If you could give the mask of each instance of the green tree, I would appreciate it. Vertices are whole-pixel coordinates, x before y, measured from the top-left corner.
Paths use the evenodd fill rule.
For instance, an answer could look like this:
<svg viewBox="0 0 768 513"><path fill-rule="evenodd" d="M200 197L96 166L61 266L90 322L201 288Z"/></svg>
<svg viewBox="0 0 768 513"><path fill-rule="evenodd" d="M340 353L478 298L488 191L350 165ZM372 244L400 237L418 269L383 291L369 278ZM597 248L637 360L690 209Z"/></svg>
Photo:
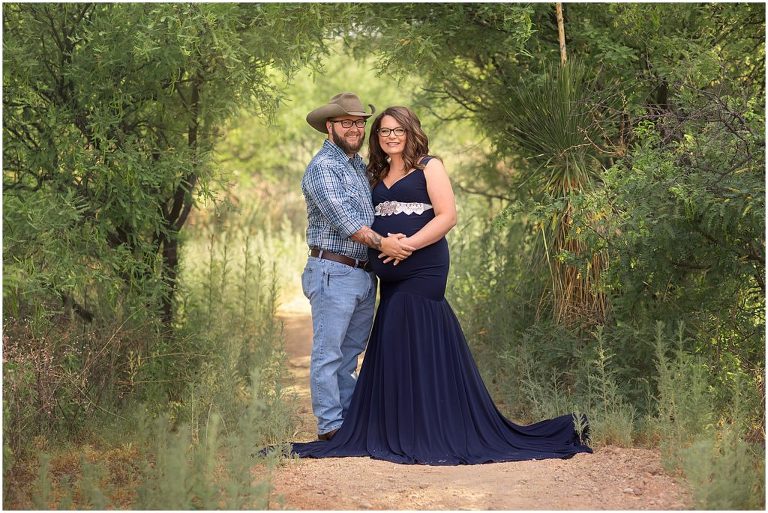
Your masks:
<svg viewBox="0 0 768 513"><path fill-rule="evenodd" d="M532 21L537 12L533 7L507 4L463 4L458 7L408 4L405 8L389 15L368 15L373 20L361 24L373 27L370 40L375 41L383 55L379 65L395 73L412 73L414 68L423 70L427 78L426 95L437 101L451 100L494 142L497 152L488 159L499 158L503 163L490 162L485 173L510 175L504 194L511 198L522 193L508 189L525 187L522 194L546 195L566 201L541 232L540 249L534 258L541 269L550 269L552 286L548 293L553 299L554 315L559 321L602 320L605 312L604 297L592 290L601 266L599 257L590 258L590 271L583 273L560 257L563 251L580 253L582 249L567 241L573 211L567 197L590 185L598 167L588 135L595 137L583 102L590 92L586 68L572 63L557 69L558 54L553 54L551 62L546 62L549 52L534 56L526 51L531 39L546 38L541 29L534 31ZM557 53L560 47L557 27L552 28ZM553 6L548 6L554 19L556 11Z"/></svg>
<svg viewBox="0 0 768 513"><path fill-rule="evenodd" d="M606 249L612 262L603 282L613 298L614 317L624 325L616 339L622 346L621 357L633 373L648 371L652 364L648 354L633 347L639 339L652 334L651 320L663 320L669 326L683 319L691 336L686 350L707 356L712 369L717 369L711 379L732 385L743 371L758 377L764 367L765 249L764 106L725 88L706 90L691 90L670 99L682 112L674 118L642 123L635 130L635 142L627 157L605 172L603 187L585 198L587 211L601 212L599 233L580 224L588 246Z"/></svg>
<svg viewBox="0 0 768 513"><path fill-rule="evenodd" d="M634 404L640 405L648 388L641 382L654 372L647 345L658 319L670 326L684 320L689 349L707 356L715 385L727 385L746 373L755 384L763 373L764 281L764 135L765 7L760 4L565 4L569 64L578 63L573 70L556 70L560 49L554 5L465 4L448 14L439 6L405 4L402 9L384 14L385 6L372 6L359 24L370 28L367 40L349 36L349 45L382 52L380 68L391 74L423 74L427 84L420 96L455 108L455 114L472 120L494 145L473 187L480 194L508 199L508 222L523 228L511 230L525 235L494 243L496 255L481 262L496 262L488 280L490 302L505 298L526 322L491 318L481 321L483 333L499 332L499 347L516 346L508 325L528 325L553 357L553 372L564 373L563 364L592 342L584 333L574 333L558 341L538 334L551 332L547 324L540 328L542 304L536 297L542 288L557 292L557 274L544 264L521 274L519 252L535 263L546 233L550 256L572 272L584 275L597 269L592 255L605 254L607 273L596 273L590 280L596 294L606 294L608 309L595 320L606 325L606 335L621 375ZM541 230L554 220L570 226L553 245L554 231ZM717 388L723 405L734 391L730 385ZM557 319L557 293L544 298ZM488 237L505 235L496 224ZM563 381L573 384L573 373Z"/></svg>
<svg viewBox="0 0 768 513"><path fill-rule="evenodd" d="M92 317L85 307L89 292L85 284L96 278L107 280L116 295L132 289L159 306L165 322L170 325L179 256L180 233L198 197L209 195L217 170L211 163L211 150L224 122L243 107L265 116L273 111L280 98L273 70L291 73L324 50L323 35L331 26L324 6L263 4L10 4L4 6L4 165L6 268L10 276L6 291L42 293L42 297L62 296L82 317Z"/></svg>
<svg viewBox="0 0 768 513"><path fill-rule="evenodd" d="M202 367L221 357L221 344L190 318L189 288L178 290L177 274L183 267L180 256L201 255L182 251L180 246L189 236L189 214L201 201L214 195L226 171L215 163L213 149L228 121L245 110L259 119L272 115L283 96L283 82L326 51L324 35L335 26L337 10L324 5L278 4L93 4L20 3L3 5L4 43L3 107L4 349L4 453L20 463L38 435L60 441L85 434L107 420L121 418L119 408L134 401L145 401L152 411L178 408ZM278 336L260 336L252 330L246 338L228 337L232 345L256 339L264 346L275 344ZM258 324L274 313L258 311L248 320Z"/></svg>
<svg viewBox="0 0 768 513"><path fill-rule="evenodd" d="M550 227L548 253L554 261L539 267L540 272L552 274L551 301L555 318L571 319L562 306L572 296L577 318L601 320L606 312L598 286L601 265L595 253L571 241L568 226L578 218L590 219L601 213L572 211L571 201L558 212L549 208L592 184L599 186L602 172L627 156L637 134L634 127L649 120L661 131L664 144L672 140L669 119L680 116L685 97L693 89L706 90L726 83L729 90L744 90L748 98L760 98L764 91L764 6L756 4L567 4L564 9L570 59L582 63L573 70L556 71L560 48L557 14L553 4L463 4L455 6L404 4L401 9L372 5L363 10L357 22L363 29L347 40L355 48L380 52L379 68L395 74L422 74L427 82L421 96L456 106L456 116L469 117L494 144L495 153L489 154L475 189L481 193L526 201L532 198L555 220L543 220L531 210L515 212L530 219L529 230L542 233L541 222ZM532 248L535 262L545 241Z"/></svg>

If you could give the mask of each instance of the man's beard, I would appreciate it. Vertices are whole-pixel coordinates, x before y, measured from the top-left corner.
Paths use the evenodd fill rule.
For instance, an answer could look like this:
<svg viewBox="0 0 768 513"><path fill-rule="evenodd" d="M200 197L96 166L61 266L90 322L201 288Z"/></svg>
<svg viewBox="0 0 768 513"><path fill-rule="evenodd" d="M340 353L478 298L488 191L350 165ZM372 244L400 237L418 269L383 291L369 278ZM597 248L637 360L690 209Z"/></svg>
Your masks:
<svg viewBox="0 0 768 513"><path fill-rule="evenodd" d="M365 133L363 132L356 147L351 146L344 138L336 132L335 127L332 127L332 138L334 143L341 148L344 153L349 154L353 154L358 152L361 148L363 144L365 137Z"/></svg>

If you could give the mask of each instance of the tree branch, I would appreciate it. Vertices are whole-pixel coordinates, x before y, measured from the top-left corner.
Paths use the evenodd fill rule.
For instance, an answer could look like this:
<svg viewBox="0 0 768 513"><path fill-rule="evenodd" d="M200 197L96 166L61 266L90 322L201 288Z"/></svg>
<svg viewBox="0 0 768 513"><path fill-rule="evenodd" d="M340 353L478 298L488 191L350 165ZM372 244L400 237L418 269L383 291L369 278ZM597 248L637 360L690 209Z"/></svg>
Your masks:
<svg viewBox="0 0 768 513"><path fill-rule="evenodd" d="M457 182L456 187L457 189L467 193L485 197L489 198L498 199L511 202L514 201L513 198L491 193L469 188Z"/></svg>

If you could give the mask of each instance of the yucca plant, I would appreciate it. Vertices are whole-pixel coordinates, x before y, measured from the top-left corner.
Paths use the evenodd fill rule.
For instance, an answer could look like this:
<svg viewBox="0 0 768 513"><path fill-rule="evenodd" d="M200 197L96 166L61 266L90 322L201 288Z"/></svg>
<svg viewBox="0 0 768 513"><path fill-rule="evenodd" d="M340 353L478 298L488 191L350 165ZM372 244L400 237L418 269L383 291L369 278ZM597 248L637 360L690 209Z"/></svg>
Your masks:
<svg viewBox="0 0 768 513"><path fill-rule="evenodd" d="M574 216L591 214L574 211L574 196L590 188L597 178L600 168L594 143L598 138L589 113L588 95L591 88L587 78L587 70L581 63L572 60L558 67L550 66L538 82L522 84L513 89L505 109L506 129L503 135L504 143L513 147L527 161L525 181L538 197L547 199L558 208L549 211L548 219L537 227L541 235L541 245L536 257L539 263L547 266L551 274L554 314L556 321L568 324L591 324L604 318L606 311L606 297L595 288L606 258L600 253L588 254L589 249L571 235ZM582 269L566 260L586 260Z"/></svg>

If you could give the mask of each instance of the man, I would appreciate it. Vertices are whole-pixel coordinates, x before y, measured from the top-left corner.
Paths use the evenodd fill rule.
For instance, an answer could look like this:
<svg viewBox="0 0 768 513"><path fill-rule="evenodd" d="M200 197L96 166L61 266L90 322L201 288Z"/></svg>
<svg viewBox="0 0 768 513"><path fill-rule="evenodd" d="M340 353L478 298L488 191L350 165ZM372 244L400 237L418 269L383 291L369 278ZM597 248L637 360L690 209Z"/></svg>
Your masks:
<svg viewBox="0 0 768 513"><path fill-rule="evenodd" d="M302 180L302 189L307 206L308 218L307 241L311 251L302 278L302 287L311 304L314 331L310 370L310 384L314 416L318 419L318 440L330 440L339 429L350 403L356 380L357 357L365 349L373 321L377 281L367 262L367 247L375 248L389 256L401 259L407 258L414 250L399 243L402 234L383 237L371 230L374 214L365 164L358 153L365 138L365 122L376 110L371 104L371 114L367 114L358 96L352 93L341 93L334 96L328 103L310 112L306 119L309 124L327 137L322 148L309 163Z"/></svg>

